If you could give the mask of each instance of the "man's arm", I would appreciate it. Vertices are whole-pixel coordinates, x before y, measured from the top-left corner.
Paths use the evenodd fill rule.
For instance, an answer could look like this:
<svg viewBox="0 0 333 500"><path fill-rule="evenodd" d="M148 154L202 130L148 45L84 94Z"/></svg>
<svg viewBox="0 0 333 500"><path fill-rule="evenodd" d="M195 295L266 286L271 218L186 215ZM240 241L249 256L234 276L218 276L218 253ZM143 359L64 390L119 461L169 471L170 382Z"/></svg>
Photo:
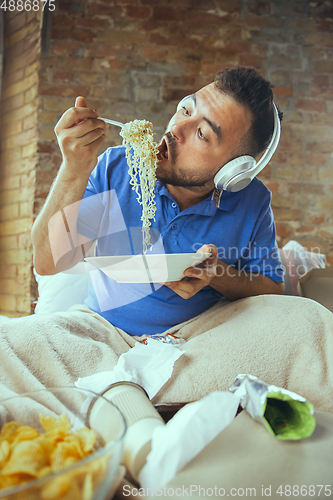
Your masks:
<svg viewBox="0 0 333 500"><path fill-rule="evenodd" d="M249 273L235 269L234 267L230 266L217 259L216 274L210 281L209 285L230 300L236 300L242 298L258 295L267 294L284 294L284 282L275 282L270 278L264 275Z"/></svg>
<svg viewBox="0 0 333 500"><path fill-rule="evenodd" d="M260 274L256 274L246 273L226 264L217 258L218 250L216 246L212 244L210 245L205 245L198 250L198 252L210 252L211 256L203 262L200 266L189 268L184 272L185 280L164 284L185 299L190 298L200 291L203 287L209 285L230 300L235 300L246 297L264 294L283 294L284 290L284 283L277 283L268 277Z"/></svg>
<svg viewBox="0 0 333 500"><path fill-rule="evenodd" d="M88 239L78 234L75 229L80 205L91 173L97 163L97 151L105 139L105 130L109 126L103 121L98 119L98 114L88 107L83 96L76 99L75 107L68 110L64 113L54 129L56 134L63 160L55 180L42 210L36 220L32 229L32 240L34 251L34 263L37 273L42 275L55 274L63 270L71 268L82 259L82 245L88 247L93 243ZM65 254L67 258L57 265L57 261Z"/></svg>

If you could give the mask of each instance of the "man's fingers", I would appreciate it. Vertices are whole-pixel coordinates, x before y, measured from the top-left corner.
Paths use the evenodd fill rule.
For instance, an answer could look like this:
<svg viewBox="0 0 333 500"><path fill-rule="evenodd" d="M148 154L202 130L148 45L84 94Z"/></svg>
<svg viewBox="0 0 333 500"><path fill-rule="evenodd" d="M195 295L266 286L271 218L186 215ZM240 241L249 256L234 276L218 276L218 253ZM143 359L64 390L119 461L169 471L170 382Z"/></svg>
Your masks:
<svg viewBox="0 0 333 500"><path fill-rule="evenodd" d="M80 138L84 137L88 134L96 130L104 132L104 130L108 129L109 125L103 121L98 119L93 119L89 118L79 123L76 128L72 126L72 130L75 137Z"/></svg>
<svg viewBox="0 0 333 500"><path fill-rule="evenodd" d="M184 276L187 277L192 277L199 278L199 279L204 277L205 268L200 268L190 267L184 271Z"/></svg>
<svg viewBox="0 0 333 500"><path fill-rule="evenodd" d="M86 99L84 97L80 96L78 96L75 101L75 107L88 107L87 104Z"/></svg>
<svg viewBox="0 0 333 500"><path fill-rule="evenodd" d="M201 290L202 285L198 283L196 279L192 281L191 279L187 280L184 280L176 282L171 282L165 283L165 287L166 286L171 289L180 296L185 299L191 298L200 288Z"/></svg>
<svg viewBox="0 0 333 500"><path fill-rule="evenodd" d="M91 109L86 107L74 107L67 110L62 116L58 122L55 129L57 133L57 130L68 129L74 126L78 123L88 118L94 119L98 119L98 113Z"/></svg>
<svg viewBox="0 0 333 500"><path fill-rule="evenodd" d="M96 143L94 142L101 140L102 142L104 141L106 137L103 129L98 128L94 130L87 134L83 137L84 141L84 146L88 146L94 144Z"/></svg>

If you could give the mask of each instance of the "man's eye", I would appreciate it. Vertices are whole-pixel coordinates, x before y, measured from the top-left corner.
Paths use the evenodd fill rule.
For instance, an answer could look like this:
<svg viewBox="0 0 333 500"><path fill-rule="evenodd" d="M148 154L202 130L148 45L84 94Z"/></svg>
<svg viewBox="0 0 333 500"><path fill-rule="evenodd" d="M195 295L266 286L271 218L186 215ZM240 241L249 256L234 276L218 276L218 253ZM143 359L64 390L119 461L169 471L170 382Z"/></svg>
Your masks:
<svg viewBox="0 0 333 500"><path fill-rule="evenodd" d="M207 139L204 135L201 129L199 127L198 132L198 134L199 138L207 142Z"/></svg>
<svg viewBox="0 0 333 500"><path fill-rule="evenodd" d="M188 110L185 106L182 106L183 113L187 116L190 116L190 112Z"/></svg>

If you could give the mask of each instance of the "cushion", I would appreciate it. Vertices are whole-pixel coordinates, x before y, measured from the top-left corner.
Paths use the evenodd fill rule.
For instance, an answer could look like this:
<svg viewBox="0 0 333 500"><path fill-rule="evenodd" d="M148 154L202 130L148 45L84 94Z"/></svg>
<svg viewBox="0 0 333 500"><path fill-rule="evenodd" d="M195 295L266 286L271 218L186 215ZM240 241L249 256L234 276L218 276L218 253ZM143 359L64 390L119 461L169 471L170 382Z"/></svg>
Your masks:
<svg viewBox="0 0 333 500"><path fill-rule="evenodd" d="M295 241L291 240L281 249L279 249L279 253L285 273L285 295L299 295L297 287L299 277L303 275L313 268L325 268L325 255L318 253L307 251L302 245Z"/></svg>
<svg viewBox="0 0 333 500"><path fill-rule="evenodd" d="M36 314L46 313L61 312L67 311L72 306L78 304L82 304L88 295L88 287L91 280L85 262L80 262L70 270L53 275L41 276L34 271L35 277L38 284L38 299L35 311Z"/></svg>

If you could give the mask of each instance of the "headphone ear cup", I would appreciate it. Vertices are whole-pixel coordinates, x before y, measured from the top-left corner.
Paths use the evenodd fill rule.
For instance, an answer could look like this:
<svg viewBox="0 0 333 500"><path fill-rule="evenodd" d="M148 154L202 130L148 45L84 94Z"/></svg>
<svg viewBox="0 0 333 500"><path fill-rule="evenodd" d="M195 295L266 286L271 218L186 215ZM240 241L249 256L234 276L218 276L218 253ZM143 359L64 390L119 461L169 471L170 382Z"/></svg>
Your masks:
<svg viewBox="0 0 333 500"><path fill-rule="evenodd" d="M214 178L214 181L216 188L229 191L238 191L244 188L251 182L252 178L251 173L256 166L256 162L254 158L248 155L244 155L234 159L229 162L222 167L217 173Z"/></svg>

